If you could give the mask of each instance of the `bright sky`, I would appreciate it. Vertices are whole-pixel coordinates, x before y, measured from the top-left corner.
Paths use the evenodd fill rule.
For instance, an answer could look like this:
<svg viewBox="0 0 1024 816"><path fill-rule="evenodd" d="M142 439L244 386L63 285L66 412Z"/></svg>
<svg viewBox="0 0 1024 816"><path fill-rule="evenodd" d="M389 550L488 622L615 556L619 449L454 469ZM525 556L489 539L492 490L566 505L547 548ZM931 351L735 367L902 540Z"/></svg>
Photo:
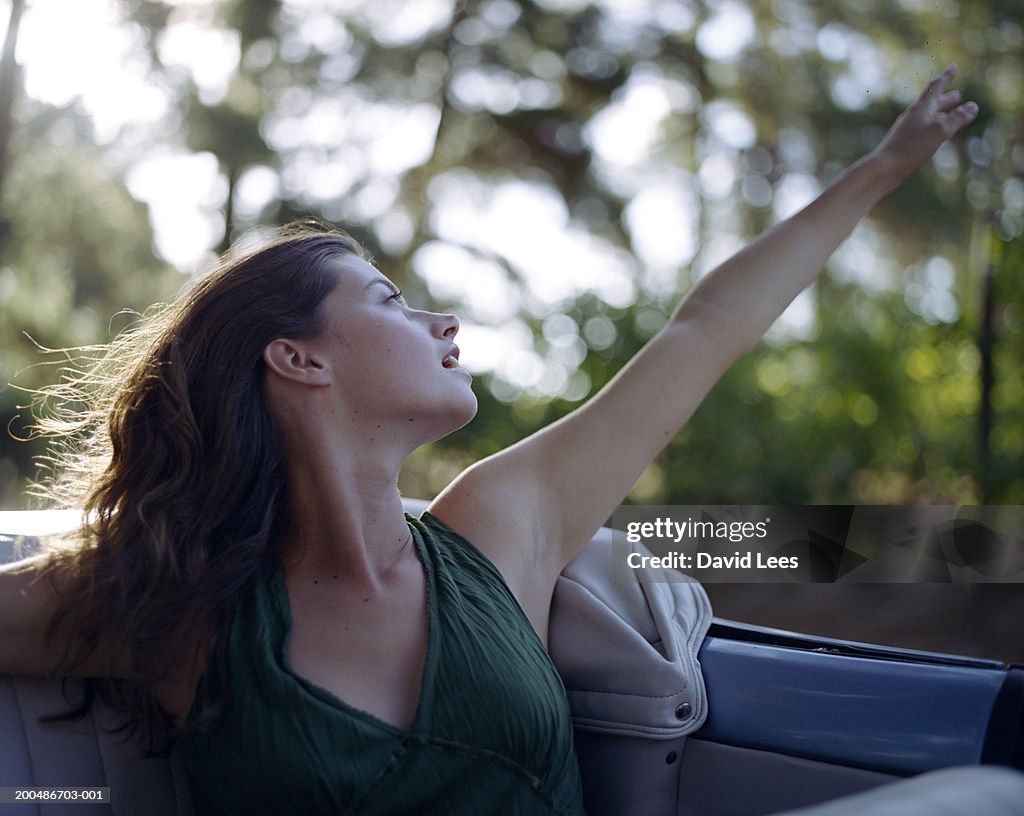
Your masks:
<svg viewBox="0 0 1024 816"><path fill-rule="evenodd" d="M677 271L699 258L698 275L739 247L725 217L720 235L708 247L699 247L699 205L728 200L739 183L748 201L770 203L777 218L788 215L816 193L816 181L798 172L785 177L776 189L740 178L736 157L758 141L753 122L738 106L723 100L702 106L696 88L651 68L637 69L612 102L587 124L582 135L595 150L596 172L617 192L631 199L624 216L639 257L635 259L598 240L570 220L560 196L542 185L513 180L486 187L468 172L453 172L436 180L429 193L437 206L434 226L441 240L419 251L414 264L437 298L458 296L465 302L463 361L473 371L496 369L509 381L541 395L579 391L585 384L570 382L579 345L578 327L551 324L551 359L540 360L533 352L529 332L512 317L522 299L536 313L557 312L561 304L589 290L616 307L632 303L638 286L666 296L678 287ZM401 242L409 226L395 207L396 177L429 156L439 111L429 103L406 109L353 91L298 107L303 113L290 115L286 106L266 127L267 138L284 158L280 179L267 168L250 168L237 189L240 214L255 213L278 192L279 183L327 206L342 198L356 180L352 167L368 168L374 179L350 203L362 217L375 219L382 238ZM60 107L77 98L95 121L98 138L107 142L158 126L169 106L167 93L147 80L137 32L119 25L112 0L32 0L24 18L18 53L29 95ZM159 252L185 272L200 266L222 231L218 215L225 189L212 154L190 154L176 144L159 141L129 169L127 184L134 196L149 203ZM333 8L360 15L379 37L397 44L414 40L447 18L449 0L419 0L411 6L401 0L294 0L286 5L304 15L307 46L344 52L346 32L334 24ZM207 26L203 2L176 0L181 19L157 42L163 62L191 72L206 102L221 99L240 56L236 34ZM832 89L837 101L855 108L866 84L881 87L885 81L884 63L865 40L835 26L798 47L817 48L827 59L849 60L854 69ZM735 60L756 36L752 14L742 2L723 0L695 34L702 53L724 64ZM469 73L452 90L469 104L494 108L545 103L558 89L557 82L518 83L499 74ZM695 176L681 171L661 156L661 125L672 116L700 116L704 158ZM642 0L601 0L623 37L652 16L666 29L692 27L694 21L685 4L666 2L653 7ZM799 300L782 320L794 330L809 330L810 304ZM526 290L514 289L503 270L483 256L502 254L524 276ZM515 6L496 0L489 7L494 20L515 20ZM551 6L580 5L576 0L545 0ZM554 58L549 69L554 79L561 62Z"/></svg>
<svg viewBox="0 0 1024 816"><path fill-rule="evenodd" d="M31 96L57 106L67 105L78 96L95 122L99 138L105 141L111 139L125 122L155 122L167 111L167 99L159 89L148 83L130 32L119 25L113 4L110 0L33 0L26 10L19 35L17 59L25 69L26 90ZM6 25L8 11L4 9L2 25Z"/></svg>

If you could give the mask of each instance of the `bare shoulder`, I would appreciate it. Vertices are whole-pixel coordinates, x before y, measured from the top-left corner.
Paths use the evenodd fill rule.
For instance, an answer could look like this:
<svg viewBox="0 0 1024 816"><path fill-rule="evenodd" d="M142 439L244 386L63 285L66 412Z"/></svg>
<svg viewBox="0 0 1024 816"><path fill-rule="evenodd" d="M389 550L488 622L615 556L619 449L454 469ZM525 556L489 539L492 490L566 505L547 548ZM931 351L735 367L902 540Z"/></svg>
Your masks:
<svg viewBox="0 0 1024 816"><path fill-rule="evenodd" d="M471 542L494 562L508 579L515 579L524 561L533 559L544 535L535 513L531 513L530 497L532 490L523 473L502 453L474 465L462 473L430 504L428 510Z"/></svg>
<svg viewBox="0 0 1024 816"><path fill-rule="evenodd" d="M561 566L550 543L553 532L546 524L537 495L539 483L522 464L520 458L506 451L485 459L466 470L431 503L428 510L484 553L495 565L539 631L546 618L551 594Z"/></svg>

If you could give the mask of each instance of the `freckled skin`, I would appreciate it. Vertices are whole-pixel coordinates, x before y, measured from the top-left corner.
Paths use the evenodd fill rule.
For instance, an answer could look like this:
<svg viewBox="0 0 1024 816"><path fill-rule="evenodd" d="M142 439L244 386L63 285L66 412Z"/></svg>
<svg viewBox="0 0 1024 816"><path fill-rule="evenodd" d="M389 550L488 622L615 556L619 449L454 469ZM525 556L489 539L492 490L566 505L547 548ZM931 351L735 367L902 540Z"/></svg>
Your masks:
<svg viewBox="0 0 1024 816"><path fill-rule="evenodd" d="M476 413L476 399L469 385L471 379L463 368L445 368L443 361L454 344L459 322L454 316L412 308L388 279L362 259L348 256L332 260L338 270L339 285L324 301L325 331L309 345L324 357L336 383L334 399L340 414L348 416L353 423L373 422L366 430L391 434L395 419L418 427L416 445L434 440L466 424ZM372 434L376 442L384 438L378 433Z"/></svg>
<svg viewBox="0 0 1024 816"><path fill-rule="evenodd" d="M286 439L289 498L294 522L282 547L282 563L292 616L289 658L296 672L356 706L392 723L409 725L415 713L427 640L425 576L402 511L397 484L400 467L412 451L463 426L475 415L477 404L468 372L457 364L458 321L454 316L415 309L406 303L393 283L365 261L350 255L326 260L336 273L337 285L319 306L323 329L313 338L276 338L264 350L267 398Z"/></svg>

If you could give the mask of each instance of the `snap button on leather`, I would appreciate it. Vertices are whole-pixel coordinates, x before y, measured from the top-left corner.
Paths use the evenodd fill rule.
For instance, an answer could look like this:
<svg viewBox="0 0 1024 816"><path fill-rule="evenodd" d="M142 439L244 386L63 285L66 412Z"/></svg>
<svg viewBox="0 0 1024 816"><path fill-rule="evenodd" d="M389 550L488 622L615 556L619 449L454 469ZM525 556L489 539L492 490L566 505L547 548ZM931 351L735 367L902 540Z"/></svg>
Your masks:
<svg viewBox="0 0 1024 816"><path fill-rule="evenodd" d="M677 719L682 720L689 718L692 712L691 703L685 702L675 708L675 715Z"/></svg>

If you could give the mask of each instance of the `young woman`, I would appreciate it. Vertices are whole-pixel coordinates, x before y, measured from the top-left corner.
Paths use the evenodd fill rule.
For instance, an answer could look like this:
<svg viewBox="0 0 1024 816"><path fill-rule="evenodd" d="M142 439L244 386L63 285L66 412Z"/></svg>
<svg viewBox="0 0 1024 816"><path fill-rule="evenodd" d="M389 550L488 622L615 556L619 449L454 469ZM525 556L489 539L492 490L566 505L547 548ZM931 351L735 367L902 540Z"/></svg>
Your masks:
<svg viewBox="0 0 1024 816"><path fill-rule="evenodd" d="M287 231L276 242L245 257L228 259L181 300L113 344L93 372L53 392L66 399L91 398L94 410L47 421L69 441L53 492L63 503L88 512L77 544L0 574L0 672L71 673L101 678L100 691L146 736L174 729L189 768L199 813L581 813L579 784L565 694L543 648L555 579L734 360L751 348L867 211L977 115L977 107L945 89L956 71L952 67L932 82L872 153L842 174L818 199L704 278L657 336L593 399L565 419L464 471L417 520L404 515L397 487L398 470L411 451L468 423L477 408L469 374L458 364L457 318L413 308L349 238L338 233Z"/></svg>

